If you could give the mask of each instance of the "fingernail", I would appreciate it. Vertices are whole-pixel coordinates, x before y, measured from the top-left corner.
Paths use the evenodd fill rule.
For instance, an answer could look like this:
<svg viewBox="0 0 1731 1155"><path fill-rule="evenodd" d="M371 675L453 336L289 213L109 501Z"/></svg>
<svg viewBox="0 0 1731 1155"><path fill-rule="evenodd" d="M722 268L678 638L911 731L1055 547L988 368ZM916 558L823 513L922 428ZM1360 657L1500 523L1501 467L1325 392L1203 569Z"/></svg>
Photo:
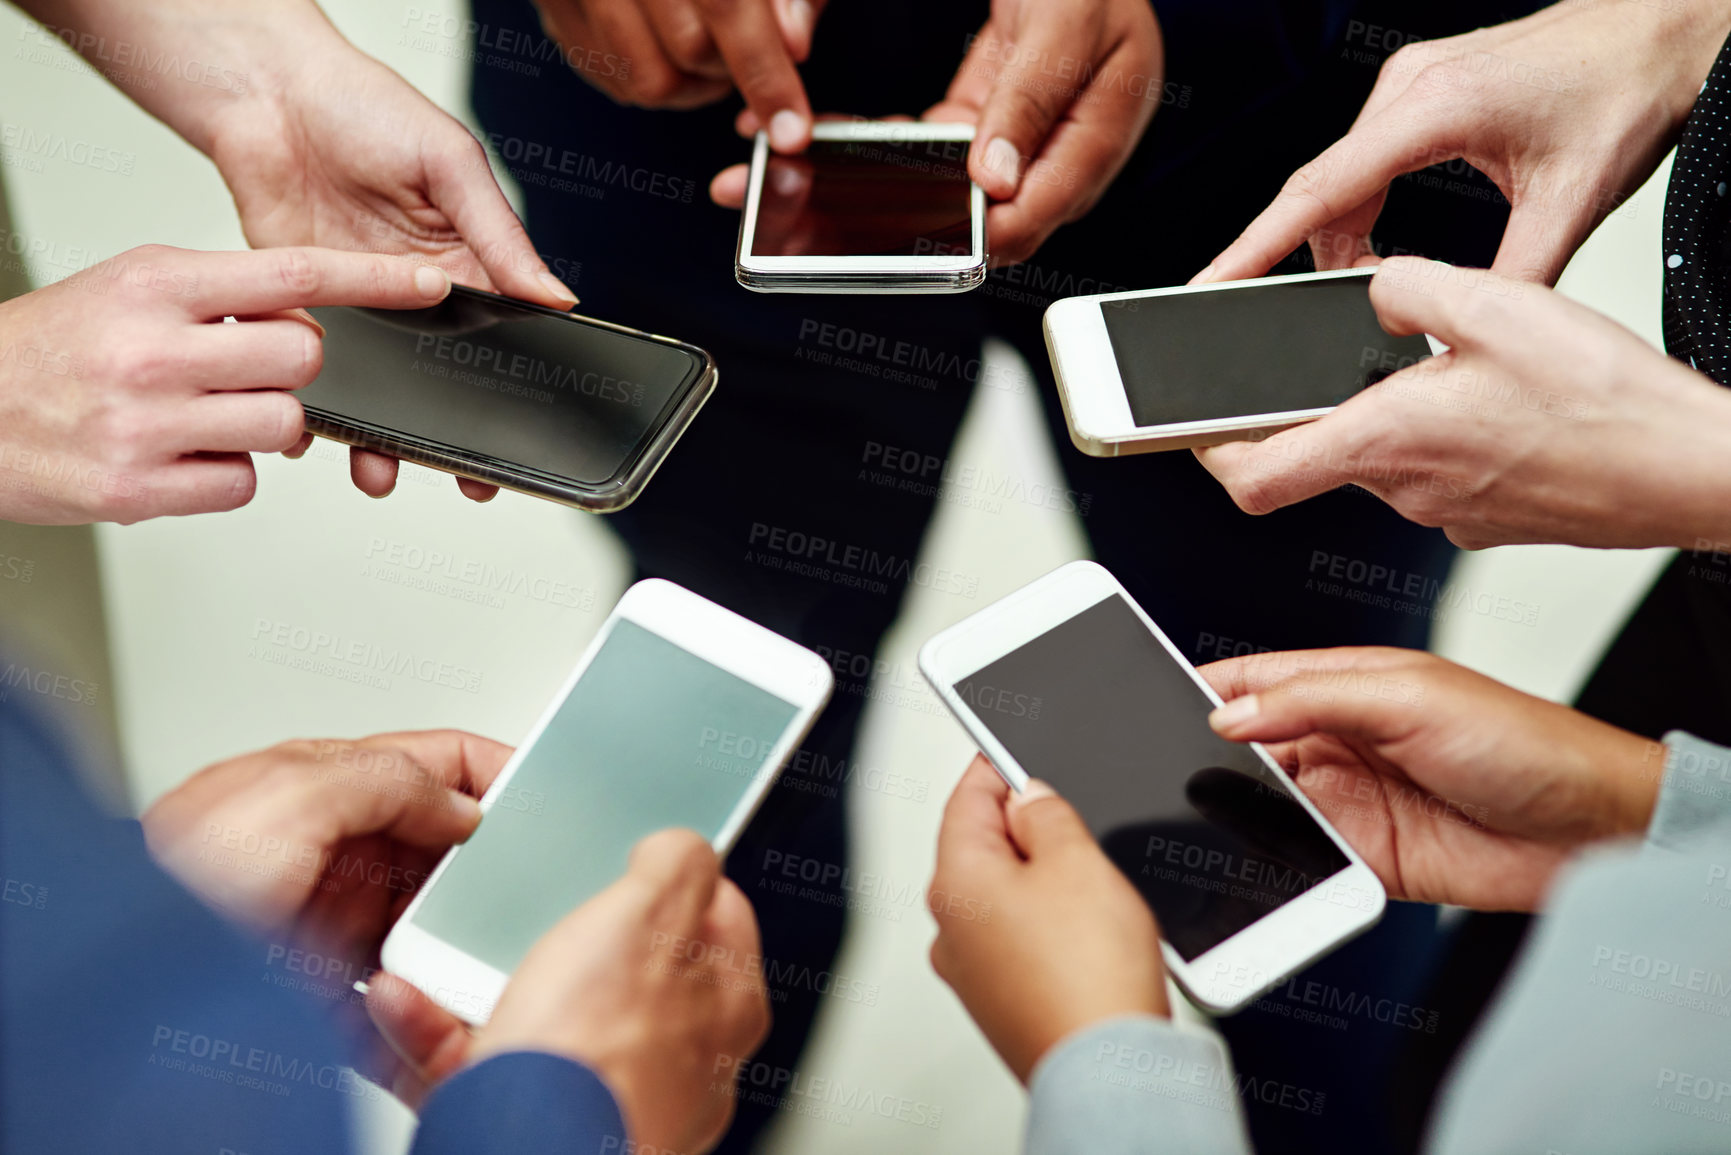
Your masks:
<svg viewBox="0 0 1731 1155"><path fill-rule="evenodd" d="M800 114L791 110L785 109L774 114L769 123L769 137L772 145L777 151L790 152L800 148L804 140L806 129L806 121Z"/></svg>
<svg viewBox="0 0 1731 1155"><path fill-rule="evenodd" d="M422 265L416 269L414 276L415 289L423 296L431 300L441 300L449 293L451 282L448 274L436 266Z"/></svg>
<svg viewBox="0 0 1731 1155"><path fill-rule="evenodd" d="M788 9L792 33L804 43L809 45L813 32L815 22L813 8L809 0L791 0Z"/></svg>
<svg viewBox="0 0 1731 1155"><path fill-rule="evenodd" d="M482 814L478 801L471 796L460 791L452 790L450 794L449 804L451 809L457 817L467 824L471 825L477 825L481 819Z"/></svg>
<svg viewBox="0 0 1731 1155"><path fill-rule="evenodd" d="M1002 177L1013 187L1018 183L1021 163L1020 156L1015 146L1005 138L999 137L990 141L983 155L983 163L988 170Z"/></svg>
<svg viewBox="0 0 1731 1155"><path fill-rule="evenodd" d="M1207 283L1211 281L1214 275L1216 266L1212 263L1210 263L1187 283L1193 285Z"/></svg>
<svg viewBox="0 0 1731 1155"><path fill-rule="evenodd" d="M314 329L321 340L327 335L325 328L305 308L297 308L290 311L300 320Z"/></svg>
<svg viewBox="0 0 1731 1155"><path fill-rule="evenodd" d="M805 179L801 172L792 163L780 163L770 165L770 178L773 189L779 195L785 197L795 196L804 189Z"/></svg>
<svg viewBox="0 0 1731 1155"><path fill-rule="evenodd" d="M355 980L352 985L353 989L364 997L370 994L370 984L365 980Z"/></svg>
<svg viewBox="0 0 1731 1155"><path fill-rule="evenodd" d="M1042 780L1032 778L1020 792L1012 793L1011 798L1012 803L1024 805L1037 800L1056 797L1056 791L1048 784Z"/></svg>
<svg viewBox="0 0 1731 1155"><path fill-rule="evenodd" d="M1258 694L1247 694L1227 702L1210 713L1209 720L1211 727L1219 733L1239 728L1253 719L1258 715L1260 707Z"/></svg>
<svg viewBox="0 0 1731 1155"><path fill-rule="evenodd" d="M538 278L543 287L552 295L569 306L574 306L579 303L578 297L558 278L550 272L541 272Z"/></svg>

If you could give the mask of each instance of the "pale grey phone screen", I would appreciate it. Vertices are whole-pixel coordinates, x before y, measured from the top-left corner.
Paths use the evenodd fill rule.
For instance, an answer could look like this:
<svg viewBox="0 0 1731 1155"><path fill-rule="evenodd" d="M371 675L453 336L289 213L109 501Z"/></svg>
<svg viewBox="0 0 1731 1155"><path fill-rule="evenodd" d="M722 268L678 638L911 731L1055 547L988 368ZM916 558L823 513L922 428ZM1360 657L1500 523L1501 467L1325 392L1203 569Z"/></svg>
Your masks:
<svg viewBox="0 0 1731 1155"><path fill-rule="evenodd" d="M1326 408L1338 405L1376 381L1432 355L1424 335L1396 337L1384 332L1369 299L1370 270L1366 275L1102 302L1102 312L1134 422L1141 427Z"/></svg>
<svg viewBox="0 0 1731 1155"><path fill-rule="evenodd" d="M622 875L631 847L645 835L667 827L689 827L713 841L798 712L797 707L622 618L487 813L479 827L434 885L414 917L415 925L502 972L512 973L531 946L563 916Z"/></svg>
<svg viewBox="0 0 1731 1155"><path fill-rule="evenodd" d="M1349 865L1349 860L1250 747L1217 737L1206 721L1213 704L1122 597L1114 594L955 684L955 691L1029 775L1049 782L1077 808L1106 852L1154 909L1164 936L1184 959L1192 960Z"/></svg>

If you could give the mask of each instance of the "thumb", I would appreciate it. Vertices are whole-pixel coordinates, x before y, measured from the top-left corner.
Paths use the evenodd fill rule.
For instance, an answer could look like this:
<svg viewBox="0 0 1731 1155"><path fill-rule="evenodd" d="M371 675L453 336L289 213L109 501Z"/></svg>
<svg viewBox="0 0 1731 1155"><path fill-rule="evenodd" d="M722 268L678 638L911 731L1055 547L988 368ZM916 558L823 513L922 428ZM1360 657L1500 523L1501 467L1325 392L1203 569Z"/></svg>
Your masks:
<svg viewBox="0 0 1731 1155"><path fill-rule="evenodd" d="M1006 816L1011 836L1025 858L1034 861L1083 846L1093 847L1094 839L1086 824L1073 807L1044 782L1032 779L1021 792L1012 794L1006 805Z"/></svg>
<svg viewBox="0 0 1731 1155"><path fill-rule="evenodd" d="M1039 64L1074 50L1064 42L1067 31L1062 20L1050 20L1018 41L1001 41L1002 51L1013 59L1000 67L980 113L969 168L971 177L996 201L1014 198L1023 178L1027 161L1040 155L1049 136L1076 96L1076 88L1040 74Z"/></svg>
<svg viewBox="0 0 1731 1155"><path fill-rule="evenodd" d="M470 1046L471 1036L465 1024L410 983L394 975L381 972L370 977L366 998L366 1011L382 1037L409 1068L399 1079L396 1093L413 1108L428 1091L461 1066Z"/></svg>

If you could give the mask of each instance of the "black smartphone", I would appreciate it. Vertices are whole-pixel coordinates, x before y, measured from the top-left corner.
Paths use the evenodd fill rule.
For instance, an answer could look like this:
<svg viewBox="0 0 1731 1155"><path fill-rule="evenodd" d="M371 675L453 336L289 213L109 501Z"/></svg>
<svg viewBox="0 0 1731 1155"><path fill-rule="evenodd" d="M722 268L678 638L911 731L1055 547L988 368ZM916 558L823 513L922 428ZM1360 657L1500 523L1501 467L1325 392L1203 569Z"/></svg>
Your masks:
<svg viewBox="0 0 1731 1155"><path fill-rule="evenodd" d="M616 511L635 499L713 390L718 374L709 353L686 343L456 285L445 300L429 308L410 311L327 306L310 310L327 331L322 372L300 393L309 431L345 443L594 512Z"/></svg>

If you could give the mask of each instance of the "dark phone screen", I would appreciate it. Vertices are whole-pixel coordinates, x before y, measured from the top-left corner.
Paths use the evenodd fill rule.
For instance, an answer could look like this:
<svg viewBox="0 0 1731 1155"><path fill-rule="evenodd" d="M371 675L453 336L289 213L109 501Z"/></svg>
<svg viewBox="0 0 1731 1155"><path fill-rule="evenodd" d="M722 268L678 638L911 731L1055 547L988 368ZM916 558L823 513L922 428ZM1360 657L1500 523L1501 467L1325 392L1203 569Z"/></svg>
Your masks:
<svg viewBox="0 0 1731 1155"><path fill-rule="evenodd" d="M956 684L954 689L1029 774L1048 781L1077 808L1112 861L1129 877L1153 909L1166 938L1185 960L1192 960L1349 865L1347 857L1249 747L1219 738L1206 722L1213 704L1120 595L1114 594Z"/></svg>
<svg viewBox="0 0 1731 1155"><path fill-rule="evenodd" d="M764 175L751 251L756 256L966 255L972 251L971 181L966 172L968 141L818 141L797 157L771 154Z"/></svg>
<svg viewBox="0 0 1731 1155"><path fill-rule="evenodd" d="M1421 336L1392 337L1383 330L1369 301L1368 276L1232 289L1100 303L1135 424L1148 426L1332 407L1395 371L1430 356L1429 343Z"/></svg>
<svg viewBox="0 0 1731 1155"><path fill-rule="evenodd" d="M607 482L632 461L677 402L701 375L701 360L687 351L615 332L577 319L550 316L485 295L455 289L442 303L427 309L402 311L331 307L311 310L328 332L321 375L297 395L310 409L586 485Z"/></svg>

